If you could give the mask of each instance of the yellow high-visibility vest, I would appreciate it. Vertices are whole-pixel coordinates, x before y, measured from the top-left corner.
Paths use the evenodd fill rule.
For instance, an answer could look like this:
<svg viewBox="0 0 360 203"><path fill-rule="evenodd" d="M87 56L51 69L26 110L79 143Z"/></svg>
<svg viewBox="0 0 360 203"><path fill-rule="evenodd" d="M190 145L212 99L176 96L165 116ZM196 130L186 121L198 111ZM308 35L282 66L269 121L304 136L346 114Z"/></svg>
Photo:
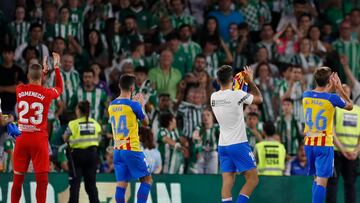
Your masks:
<svg viewBox="0 0 360 203"><path fill-rule="evenodd" d="M345 110L340 108L336 108L336 119L335 123L336 135L341 144L344 146L347 151L352 151L356 148L360 134L360 107L356 105L354 105L352 110L350 111ZM339 150L336 147L335 150Z"/></svg>
<svg viewBox="0 0 360 203"><path fill-rule="evenodd" d="M260 175L278 176L282 176L285 169L285 163L286 151L284 145L279 142L275 141L268 141L266 140L259 143L257 143L255 147L258 159L258 165L257 167Z"/></svg>
<svg viewBox="0 0 360 203"><path fill-rule="evenodd" d="M71 148L78 149L84 149L93 146L99 146L101 128L100 124L95 120L91 118L88 119L88 122L86 122L86 119L87 118L83 117L69 122L68 127L71 132L71 134L69 138L69 143Z"/></svg>

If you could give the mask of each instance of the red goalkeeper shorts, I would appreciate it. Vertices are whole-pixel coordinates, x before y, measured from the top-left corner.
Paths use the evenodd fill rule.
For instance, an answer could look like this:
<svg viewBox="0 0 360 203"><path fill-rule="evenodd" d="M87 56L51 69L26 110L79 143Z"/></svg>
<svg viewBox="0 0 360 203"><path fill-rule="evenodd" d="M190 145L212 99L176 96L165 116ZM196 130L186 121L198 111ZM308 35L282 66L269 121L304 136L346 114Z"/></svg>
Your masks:
<svg viewBox="0 0 360 203"><path fill-rule="evenodd" d="M23 134L18 137L16 141L14 152L14 171L23 173L27 172L30 160L32 161L33 167L35 173L41 173L49 171L49 148L47 135L32 133L30 134Z"/></svg>

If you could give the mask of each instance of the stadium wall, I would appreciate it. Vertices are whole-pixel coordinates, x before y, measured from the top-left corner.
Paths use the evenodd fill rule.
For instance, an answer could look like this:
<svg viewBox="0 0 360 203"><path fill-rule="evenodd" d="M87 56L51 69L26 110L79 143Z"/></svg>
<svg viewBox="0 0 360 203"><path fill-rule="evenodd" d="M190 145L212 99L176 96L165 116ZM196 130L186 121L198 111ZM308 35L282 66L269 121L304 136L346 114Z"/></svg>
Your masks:
<svg viewBox="0 0 360 203"><path fill-rule="evenodd" d="M221 179L221 175L158 175L154 177L154 183L148 203L215 203L220 202ZM250 203L269 203L273 202L282 203L298 203L311 202L311 195L312 177L307 177L293 176L291 177L261 177L259 185L253 194ZM53 173L49 175L49 182L47 200L48 203L64 203L68 201L69 192L68 183L68 177L66 173ZM97 174L97 185L99 192L100 202L105 203L115 202L114 198L115 188L116 186L114 174ZM34 173L26 176L21 203L35 202L35 194L36 186ZM12 184L12 174L0 173L0 202L8 202ZM136 202L135 192L139 186L139 183L134 182L129 185L127 192L127 198L129 203ZM234 190L234 197L244 181L242 177L238 177ZM80 198L80 202L88 202L87 195L82 184ZM343 187L340 185L338 198L343 200ZM360 180L358 178L357 185L360 189ZM360 191L358 188L357 195L360 199ZM344 201L337 201L340 203Z"/></svg>

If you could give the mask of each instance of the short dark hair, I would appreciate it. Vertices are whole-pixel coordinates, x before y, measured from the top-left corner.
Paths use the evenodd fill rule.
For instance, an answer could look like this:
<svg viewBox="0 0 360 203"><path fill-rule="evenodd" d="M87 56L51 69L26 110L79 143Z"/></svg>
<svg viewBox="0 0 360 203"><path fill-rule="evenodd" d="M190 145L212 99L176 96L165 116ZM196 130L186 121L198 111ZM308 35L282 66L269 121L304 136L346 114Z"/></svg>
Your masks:
<svg viewBox="0 0 360 203"><path fill-rule="evenodd" d="M281 101L284 102L288 102L292 104L293 104L294 101L292 101L294 100L288 97L285 98Z"/></svg>
<svg viewBox="0 0 360 203"><path fill-rule="evenodd" d="M165 40L168 41L175 40L179 40L180 38L178 33L174 31L170 33L165 36Z"/></svg>
<svg viewBox="0 0 360 203"><path fill-rule="evenodd" d="M43 28L41 24L39 23L32 23L29 28L29 32L30 32L34 29L37 28L41 28L39 29L43 30Z"/></svg>
<svg viewBox="0 0 360 203"><path fill-rule="evenodd" d="M148 72L148 69L144 66L139 66L135 67L134 73L135 72L136 73L145 73L147 76Z"/></svg>
<svg viewBox="0 0 360 203"><path fill-rule="evenodd" d="M259 118L259 114L255 112L249 112L247 115L247 117L254 117Z"/></svg>
<svg viewBox="0 0 360 203"><path fill-rule="evenodd" d="M129 91L134 84L135 84L135 76L133 75L128 74L124 74L120 77L119 82L119 88L122 90Z"/></svg>
<svg viewBox="0 0 360 203"><path fill-rule="evenodd" d="M265 131L266 136L270 136L270 137L274 135L276 131L275 127L272 121L266 121L265 123L264 121L263 127L264 133Z"/></svg>
<svg viewBox="0 0 360 203"><path fill-rule="evenodd" d="M308 13L302 13L298 18L298 23L303 17L307 17L311 20L310 21L312 20L312 16Z"/></svg>
<svg viewBox="0 0 360 203"><path fill-rule="evenodd" d="M356 12L360 12L360 8L353 8L350 13Z"/></svg>
<svg viewBox="0 0 360 203"><path fill-rule="evenodd" d="M89 68L87 70L86 68L83 72L83 76L85 73L92 73L93 76L95 76L95 73L93 69Z"/></svg>
<svg viewBox="0 0 360 203"><path fill-rule="evenodd" d="M132 19L136 22L137 19L135 15L131 14L128 15L127 14L124 20L131 19Z"/></svg>
<svg viewBox="0 0 360 203"><path fill-rule="evenodd" d="M175 117L172 113L168 112L164 112L166 113L161 113L159 116L159 121L160 127L166 128L169 127L170 123Z"/></svg>
<svg viewBox="0 0 360 203"><path fill-rule="evenodd" d="M31 80L37 81L41 80L43 72L42 74L42 66L38 63L32 63L34 64L30 64L29 67L28 71L28 75Z"/></svg>
<svg viewBox="0 0 360 203"><path fill-rule="evenodd" d="M210 36L205 39L205 44L208 43L213 44L211 45L219 46L219 41L218 37L214 36Z"/></svg>
<svg viewBox="0 0 360 203"><path fill-rule="evenodd" d="M224 65L220 67L217 72L217 78L220 84L222 85L226 85L230 82L232 81L233 77L233 70L231 66L227 65Z"/></svg>
<svg viewBox="0 0 360 203"><path fill-rule="evenodd" d="M138 48L139 47L145 44L143 43L145 42L143 42L139 40L132 42L130 47L130 51L133 52L137 50Z"/></svg>
<svg viewBox="0 0 360 203"><path fill-rule="evenodd" d="M295 0L294 3L295 4L302 4L303 5L308 3L308 1L306 0Z"/></svg>
<svg viewBox="0 0 360 203"><path fill-rule="evenodd" d="M62 41L66 44L66 40L62 37L60 36L56 36L58 37L55 37L53 41L61 40Z"/></svg>
<svg viewBox="0 0 360 203"><path fill-rule="evenodd" d="M202 58L206 60L206 56L202 53L200 53L196 55L195 58L195 59L200 58Z"/></svg>
<svg viewBox="0 0 360 203"><path fill-rule="evenodd" d="M329 81L330 77L331 73L332 75L332 70L328 67L321 67L317 69L316 70L314 75L314 79L315 79L317 85L321 87L325 87Z"/></svg>
<svg viewBox="0 0 360 203"><path fill-rule="evenodd" d="M161 93L157 96L160 98L162 97L166 97L170 98L170 94L166 93Z"/></svg>
<svg viewBox="0 0 360 203"><path fill-rule="evenodd" d="M2 53L7 53L14 52L15 51L13 47L11 46L4 46L2 49Z"/></svg>
<svg viewBox="0 0 360 203"><path fill-rule="evenodd" d="M243 23L237 24L237 28L242 30L243 29L249 29L249 25L245 22L241 22Z"/></svg>
<svg viewBox="0 0 360 203"><path fill-rule="evenodd" d="M262 25L262 30L264 30L264 28L268 26L272 28L273 30L273 27L271 23L266 23Z"/></svg>
<svg viewBox="0 0 360 203"><path fill-rule="evenodd" d="M31 45L28 46L24 49L22 53L22 57L25 58L27 52L30 51L34 51L37 59L38 57L39 59L39 55L40 55L38 50L33 46L29 46Z"/></svg>
<svg viewBox="0 0 360 203"><path fill-rule="evenodd" d="M67 9L69 12L70 10L70 8L66 6L62 6L59 10L59 14L60 12L61 14L62 10Z"/></svg>
<svg viewBox="0 0 360 203"><path fill-rule="evenodd" d="M181 24L178 29L178 31L182 30L183 28L187 27L191 29L191 25L189 24L183 23L185 24Z"/></svg>

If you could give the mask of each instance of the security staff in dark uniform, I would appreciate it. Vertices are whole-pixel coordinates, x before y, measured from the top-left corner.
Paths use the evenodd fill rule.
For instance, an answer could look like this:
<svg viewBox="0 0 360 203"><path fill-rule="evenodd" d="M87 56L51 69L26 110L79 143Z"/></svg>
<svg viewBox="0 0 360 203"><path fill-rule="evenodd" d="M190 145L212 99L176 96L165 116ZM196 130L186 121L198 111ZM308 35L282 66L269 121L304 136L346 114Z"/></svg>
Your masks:
<svg viewBox="0 0 360 203"><path fill-rule="evenodd" d="M69 143L70 149L70 153L68 154L69 166L69 173L70 195L69 203L77 203L79 200L79 190L82 177L84 177L85 189L89 197L89 203L99 203L98 192L96 185L96 174L99 156L98 158L97 148L99 144L99 139L101 131L101 127L99 123L93 119L89 118L90 110L90 105L88 101L82 101L77 105L76 110L77 119L70 121L67 129L64 135L64 140Z"/></svg>

